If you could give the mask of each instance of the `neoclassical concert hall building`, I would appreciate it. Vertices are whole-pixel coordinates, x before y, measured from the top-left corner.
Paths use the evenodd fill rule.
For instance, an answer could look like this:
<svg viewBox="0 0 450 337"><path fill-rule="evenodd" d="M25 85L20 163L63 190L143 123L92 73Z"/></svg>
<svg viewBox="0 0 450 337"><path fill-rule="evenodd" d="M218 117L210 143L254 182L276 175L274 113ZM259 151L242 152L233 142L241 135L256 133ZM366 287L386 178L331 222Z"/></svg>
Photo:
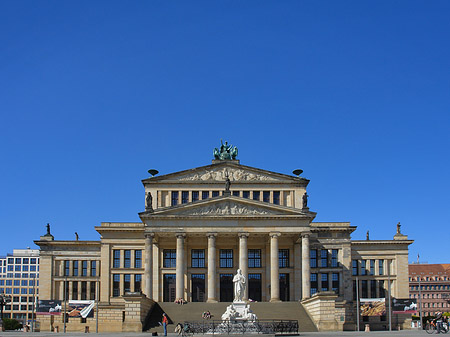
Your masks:
<svg viewBox="0 0 450 337"><path fill-rule="evenodd" d="M141 222L133 223L105 222L95 228L100 236L98 241L57 240L49 233L35 242L41 248L40 279L40 300L98 299L98 331L145 331L154 306L158 305L175 318L177 310L185 310L184 318L198 307L194 302L203 302L201 310L217 308L218 312L233 300L233 276L239 268L247 281L244 300L255 303L254 314L268 318L267 306L282 308L283 303L292 302L302 308L318 330L331 330L356 329L356 283L360 298L382 298L388 296L388 281L391 282L391 296L397 298L408 298L408 247L412 242L393 225L391 240L351 240L351 234L357 229L348 222L313 222L317 211L309 209L307 190L309 180L300 176L283 174L243 165L233 156L220 156L228 147L221 146L211 164L178 172L153 176L142 181L144 187ZM62 316L37 316L42 332L62 325ZM93 318L67 320L67 331L81 331L86 324L93 329L96 312ZM373 325L386 326L386 317L369 317ZM173 302L180 299L186 301L186 305L174 307Z"/></svg>

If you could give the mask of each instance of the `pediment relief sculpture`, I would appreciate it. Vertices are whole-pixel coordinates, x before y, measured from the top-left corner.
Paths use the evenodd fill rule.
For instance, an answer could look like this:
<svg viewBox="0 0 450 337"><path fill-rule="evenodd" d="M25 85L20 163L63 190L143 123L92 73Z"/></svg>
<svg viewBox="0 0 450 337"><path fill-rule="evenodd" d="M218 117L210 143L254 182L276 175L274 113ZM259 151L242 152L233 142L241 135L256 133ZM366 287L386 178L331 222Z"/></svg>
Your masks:
<svg viewBox="0 0 450 337"><path fill-rule="evenodd" d="M221 167L223 168L212 169L208 170L206 169L200 172L195 173L183 176L178 179L180 181L226 181L227 175L227 171L229 176L232 181L279 181L279 179L266 175L252 172L230 167Z"/></svg>
<svg viewBox="0 0 450 337"><path fill-rule="evenodd" d="M256 207L248 205L244 205L235 203L219 203L221 204L216 204L183 211L176 214L183 215L259 215L276 214L261 207Z"/></svg>

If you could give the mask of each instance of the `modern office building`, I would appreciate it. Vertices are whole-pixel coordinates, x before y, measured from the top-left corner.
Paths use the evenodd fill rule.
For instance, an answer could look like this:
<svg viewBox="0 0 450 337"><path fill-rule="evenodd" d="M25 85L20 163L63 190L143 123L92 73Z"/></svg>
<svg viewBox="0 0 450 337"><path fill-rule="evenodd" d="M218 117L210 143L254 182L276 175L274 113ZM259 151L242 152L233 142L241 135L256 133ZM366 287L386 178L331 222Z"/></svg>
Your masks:
<svg viewBox="0 0 450 337"><path fill-rule="evenodd" d="M358 293L365 297L386 297L389 279L393 298L408 298L408 246L413 242L393 226L393 238L384 240L351 240L351 233L357 228L346 222L312 222L317 214L309 209L306 189L310 181L300 176L282 174L239 164L239 160L220 157L225 148L216 151L217 156L210 165L143 179L144 191L140 223L103 223L95 228L101 237L98 241L81 241L55 240L49 232L35 243L41 247L41 299L64 299L65 291L70 299L99 299L99 331L138 331L145 329L149 311L155 303L163 305L181 298L189 303L208 302L198 310L233 301L233 276L239 267L247 281L244 299L249 301L282 307L281 303L294 302L306 310L319 330L331 330L356 329L356 279L360 288ZM41 330L49 330L55 326L57 318L41 317ZM95 324L88 320L84 323L69 319L68 329L82 330L82 324ZM373 326L386 327L386 317L370 317ZM197 309L193 304L184 306L186 314ZM164 309L171 316L170 308L165 305ZM265 308L266 312L273 315L275 311Z"/></svg>

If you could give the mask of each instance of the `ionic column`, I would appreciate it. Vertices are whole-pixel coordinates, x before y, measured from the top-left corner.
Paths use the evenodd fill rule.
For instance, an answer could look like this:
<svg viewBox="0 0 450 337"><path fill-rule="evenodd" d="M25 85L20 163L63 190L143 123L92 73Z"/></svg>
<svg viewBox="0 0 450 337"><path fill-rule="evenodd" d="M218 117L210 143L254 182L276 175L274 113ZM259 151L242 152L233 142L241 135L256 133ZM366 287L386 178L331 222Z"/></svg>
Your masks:
<svg viewBox="0 0 450 337"><path fill-rule="evenodd" d="M301 283L301 246L300 242L295 242L294 247L294 284L296 285L300 285ZM294 286L294 300L297 301L301 300L301 287L299 286Z"/></svg>
<svg viewBox="0 0 450 337"><path fill-rule="evenodd" d="M216 282L215 278L216 270L216 244L215 242L217 234L215 233L207 233L208 241L208 293L207 302L212 303L217 302L216 295Z"/></svg>
<svg viewBox="0 0 450 337"><path fill-rule="evenodd" d="M184 299L184 277L185 261L184 246L185 234L181 233L176 234L176 291L176 299L180 299L180 298Z"/></svg>
<svg viewBox="0 0 450 337"><path fill-rule="evenodd" d="M280 235L280 233L270 233L270 262L271 274L270 272L271 278L271 297L270 302L280 302L279 289L279 259L278 238Z"/></svg>
<svg viewBox="0 0 450 337"><path fill-rule="evenodd" d="M247 300L248 298L248 286L249 282L248 277L248 250L247 245L248 233L239 233L239 268L245 278L246 282L246 284L244 298L242 299Z"/></svg>
<svg viewBox="0 0 450 337"><path fill-rule="evenodd" d="M150 234L145 234L145 250L144 255L145 253L144 270L144 294L150 299L152 299L152 277L153 277L152 273L153 245L153 240L154 234L152 233L148 233Z"/></svg>
<svg viewBox="0 0 450 337"><path fill-rule="evenodd" d="M309 234L305 233L306 234L302 234L302 299L305 299L310 297L310 257L309 238Z"/></svg>

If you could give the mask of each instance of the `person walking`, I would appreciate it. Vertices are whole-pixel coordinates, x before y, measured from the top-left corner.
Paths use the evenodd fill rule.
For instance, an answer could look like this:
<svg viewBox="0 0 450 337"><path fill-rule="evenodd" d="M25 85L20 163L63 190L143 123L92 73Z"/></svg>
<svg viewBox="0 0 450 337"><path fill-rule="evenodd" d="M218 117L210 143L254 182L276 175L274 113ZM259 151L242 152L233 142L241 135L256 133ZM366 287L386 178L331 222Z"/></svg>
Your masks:
<svg viewBox="0 0 450 337"><path fill-rule="evenodd" d="M163 312L162 322L164 330L164 336L167 336L167 329L168 319L166 314L164 313Z"/></svg>
<svg viewBox="0 0 450 337"><path fill-rule="evenodd" d="M438 335L440 333L441 333L442 328L443 330L443 325L442 312L438 312L436 316L436 326Z"/></svg>

